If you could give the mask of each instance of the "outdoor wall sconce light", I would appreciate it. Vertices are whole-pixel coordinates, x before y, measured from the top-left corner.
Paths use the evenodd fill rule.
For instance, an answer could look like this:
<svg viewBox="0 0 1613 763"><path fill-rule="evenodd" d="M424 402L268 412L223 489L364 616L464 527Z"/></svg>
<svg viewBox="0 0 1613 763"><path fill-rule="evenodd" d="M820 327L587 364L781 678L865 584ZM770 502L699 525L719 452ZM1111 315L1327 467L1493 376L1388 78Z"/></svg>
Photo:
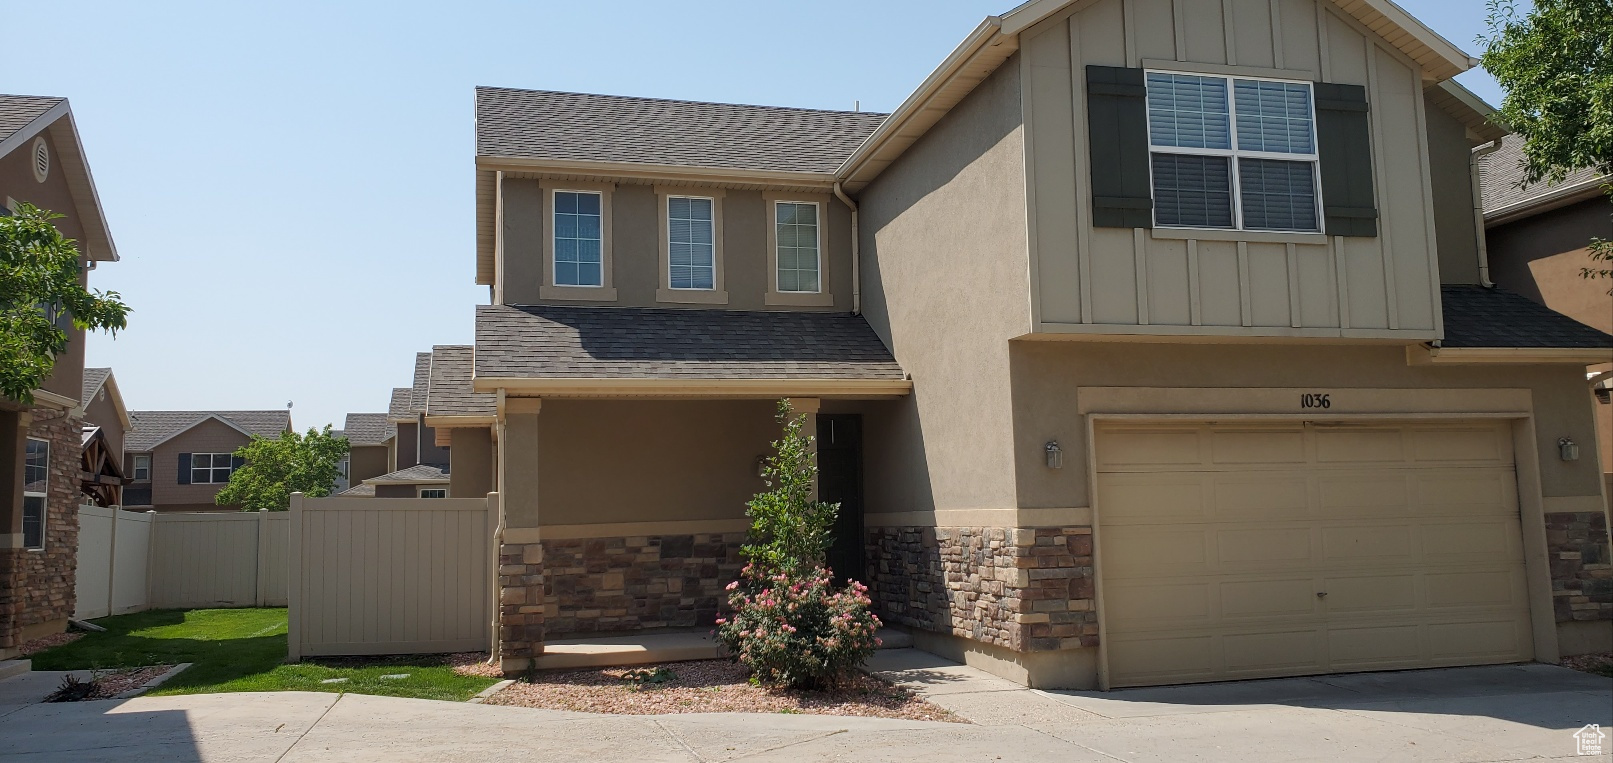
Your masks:
<svg viewBox="0 0 1613 763"><path fill-rule="evenodd" d="M1569 437L1562 437L1558 442L1561 460L1567 462L1577 461L1579 458L1579 446Z"/></svg>
<svg viewBox="0 0 1613 763"><path fill-rule="evenodd" d="M765 455L758 455L755 460L755 470L758 477L766 478L767 460Z"/></svg>
<svg viewBox="0 0 1613 763"><path fill-rule="evenodd" d="M1061 469L1063 465L1063 452L1060 446L1055 439L1046 443L1044 447L1046 462L1047 467L1053 469Z"/></svg>

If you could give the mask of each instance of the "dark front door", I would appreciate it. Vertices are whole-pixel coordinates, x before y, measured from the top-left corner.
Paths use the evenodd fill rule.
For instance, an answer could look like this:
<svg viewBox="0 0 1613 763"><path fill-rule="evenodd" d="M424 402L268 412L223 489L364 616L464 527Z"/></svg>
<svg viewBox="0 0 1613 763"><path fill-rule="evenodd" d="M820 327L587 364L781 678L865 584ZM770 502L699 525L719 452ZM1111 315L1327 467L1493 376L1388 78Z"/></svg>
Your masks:
<svg viewBox="0 0 1613 763"><path fill-rule="evenodd" d="M861 442L861 419L859 415L818 415L817 420L818 485L820 501L840 504L827 561L836 582L842 583L848 578L862 580L864 574L862 465Z"/></svg>

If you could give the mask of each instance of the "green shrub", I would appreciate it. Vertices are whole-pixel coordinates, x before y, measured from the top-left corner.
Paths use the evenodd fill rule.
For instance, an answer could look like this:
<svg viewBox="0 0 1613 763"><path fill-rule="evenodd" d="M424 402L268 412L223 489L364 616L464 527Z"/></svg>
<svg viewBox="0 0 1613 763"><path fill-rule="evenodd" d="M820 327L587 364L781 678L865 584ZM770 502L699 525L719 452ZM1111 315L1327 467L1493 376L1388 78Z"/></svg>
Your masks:
<svg viewBox="0 0 1613 763"><path fill-rule="evenodd" d="M753 564L745 567L742 580L729 583L731 616L717 620L717 637L735 659L746 666L761 683L795 688L818 689L829 687L868 659L880 643L875 634L881 622L871 613L865 585L854 582L844 588L833 585L828 571L820 566L802 573L777 572L768 577Z"/></svg>

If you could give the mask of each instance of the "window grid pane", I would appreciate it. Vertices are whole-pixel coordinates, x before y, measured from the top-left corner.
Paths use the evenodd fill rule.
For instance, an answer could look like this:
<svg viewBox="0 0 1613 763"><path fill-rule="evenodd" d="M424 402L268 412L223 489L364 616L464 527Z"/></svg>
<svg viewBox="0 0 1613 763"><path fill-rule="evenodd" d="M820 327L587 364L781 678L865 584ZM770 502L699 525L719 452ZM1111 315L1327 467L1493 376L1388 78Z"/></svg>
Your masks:
<svg viewBox="0 0 1613 763"><path fill-rule="evenodd" d="M1222 78L1151 72L1147 76L1147 100L1151 145L1230 150L1231 144L1226 80Z"/></svg>
<svg viewBox="0 0 1613 763"><path fill-rule="evenodd" d="M602 286L602 232L601 193L556 191L554 195L554 284L560 286L578 286L593 287Z"/></svg>
<svg viewBox="0 0 1613 763"><path fill-rule="evenodd" d="M48 493L49 457L49 442L40 440L30 439L26 440L24 479L24 492Z"/></svg>
<svg viewBox="0 0 1613 763"><path fill-rule="evenodd" d="M1155 154L1152 161L1155 213L1156 223L1168 226L1230 228L1233 224L1230 162L1226 157Z"/></svg>
<svg viewBox="0 0 1613 763"><path fill-rule="evenodd" d="M1312 138L1312 107L1309 87L1304 84L1248 80L1234 80L1238 150L1301 154L1315 154Z"/></svg>
<svg viewBox="0 0 1613 763"><path fill-rule="evenodd" d="M668 197L669 263L669 287L675 289L713 289L715 269L713 202L710 198L683 197Z"/></svg>
<svg viewBox="0 0 1613 763"><path fill-rule="evenodd" d="M799 292L816 293L820 291L819 274L818 209L817 204L781 202L776 205L777 269L778 291L783 292Z"/></svg>
<svg viewBox="0 0 1613 763"><path fill-rule="evenodd" d="M23 544L26 549L33 550L43 549L44 543L44 531L46 508L46 499L42 496L29 495L24 497L22 522L23 536Z"/></svg>
<svg viewBox="0 0 1613 763"><path fill-rule="evenodd" d="M1240 190L1245 228L1263 230L1290 231L1312 231L1317 229L1317 216L1312 165L1308 162L1300 162L1245 158L1239 160Z"/></svg>

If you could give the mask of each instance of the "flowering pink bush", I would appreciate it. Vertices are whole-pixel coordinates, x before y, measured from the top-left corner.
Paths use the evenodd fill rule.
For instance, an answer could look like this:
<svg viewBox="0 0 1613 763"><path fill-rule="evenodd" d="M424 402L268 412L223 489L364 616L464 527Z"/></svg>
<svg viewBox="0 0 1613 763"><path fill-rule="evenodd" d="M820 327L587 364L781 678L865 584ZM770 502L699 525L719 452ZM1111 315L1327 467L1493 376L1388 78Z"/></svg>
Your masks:
<svg viewBox="0 0 1613 763"><path fill-rule="evenodd" d="M843 589L833 586L828 570L818 566L798 575L780 572L769 575L748 564L740 581L729 584L731 615L717 620L717 637L737 660L748 667L760 683L798 688L824 688L867 661L880 642L874 633L881 623L871 611L864 584L853 582Z"/></svg>

